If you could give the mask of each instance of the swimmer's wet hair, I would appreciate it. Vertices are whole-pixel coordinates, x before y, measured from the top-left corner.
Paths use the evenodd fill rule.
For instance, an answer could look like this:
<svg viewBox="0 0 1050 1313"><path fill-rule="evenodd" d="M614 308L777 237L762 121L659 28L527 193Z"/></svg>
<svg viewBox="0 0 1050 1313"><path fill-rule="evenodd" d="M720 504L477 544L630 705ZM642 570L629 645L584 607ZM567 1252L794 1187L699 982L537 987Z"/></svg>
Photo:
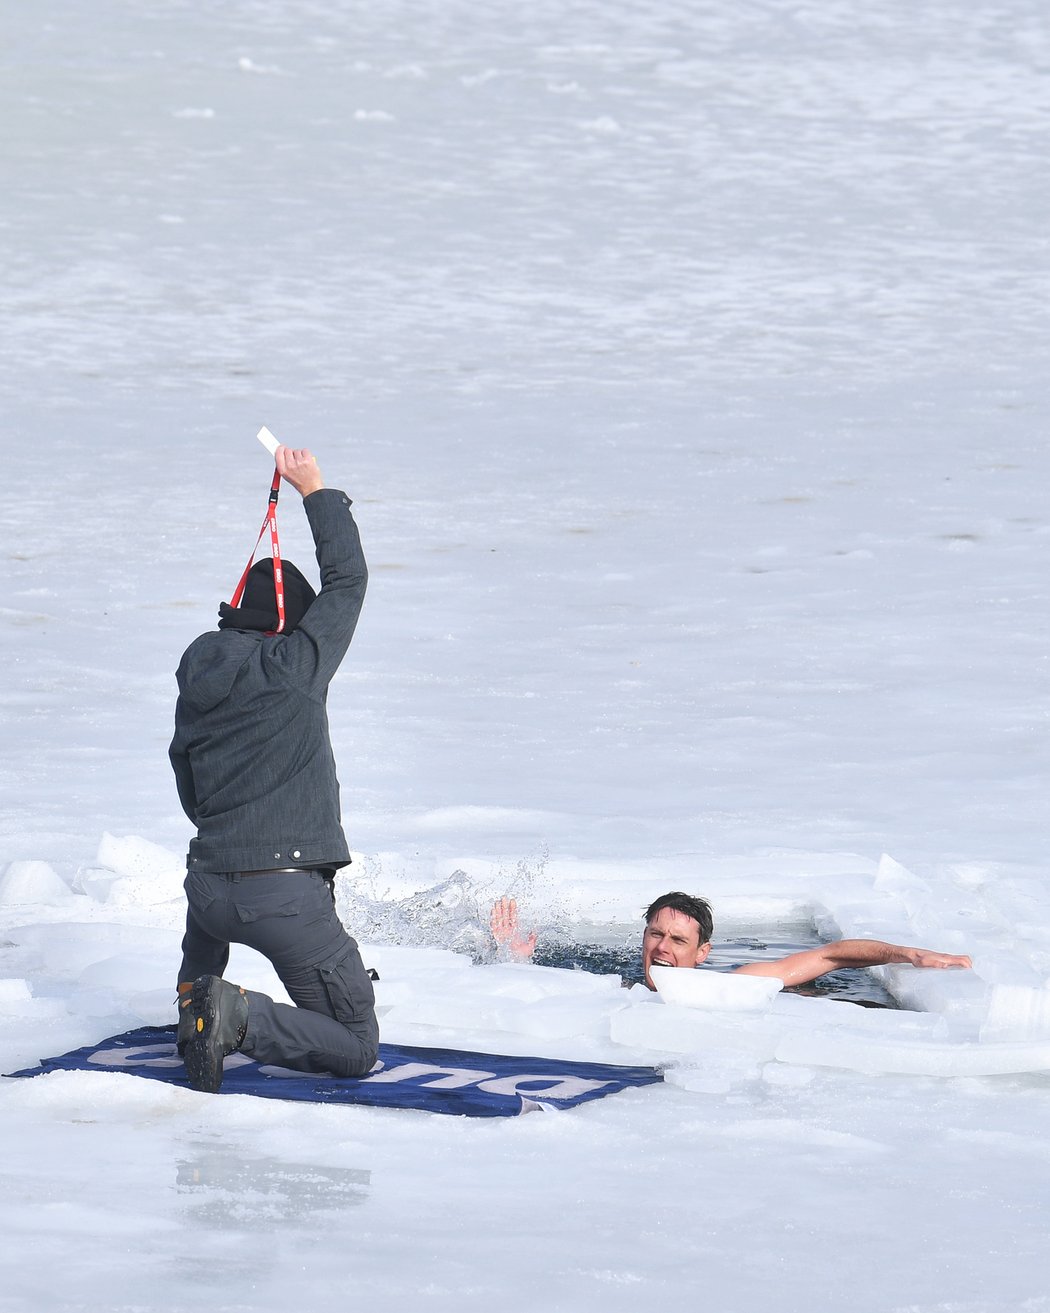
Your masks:
<svg viewBox="0 0 1050 1313"><path fill-rule="evenodd" d="M645 920L647 925L662 909L669 908L693 919L699 924L699 941L701 945L710 941L713 933L713 918L710 906L706 900L676 890L660 896L646 909Z"/></svg>

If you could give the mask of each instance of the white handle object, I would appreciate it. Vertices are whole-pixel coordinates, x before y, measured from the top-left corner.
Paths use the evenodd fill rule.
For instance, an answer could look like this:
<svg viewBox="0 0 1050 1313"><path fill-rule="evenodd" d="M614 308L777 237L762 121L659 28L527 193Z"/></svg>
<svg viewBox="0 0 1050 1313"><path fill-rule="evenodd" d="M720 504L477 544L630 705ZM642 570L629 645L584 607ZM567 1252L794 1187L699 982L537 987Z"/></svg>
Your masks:
<svg viewBox="0 0 1050 1313"><path fill-rule="evenodd" d="M264 426L259 431L257 435L258 439L271 455L276 455L277 448L280 444L268 428Z"/></svg>

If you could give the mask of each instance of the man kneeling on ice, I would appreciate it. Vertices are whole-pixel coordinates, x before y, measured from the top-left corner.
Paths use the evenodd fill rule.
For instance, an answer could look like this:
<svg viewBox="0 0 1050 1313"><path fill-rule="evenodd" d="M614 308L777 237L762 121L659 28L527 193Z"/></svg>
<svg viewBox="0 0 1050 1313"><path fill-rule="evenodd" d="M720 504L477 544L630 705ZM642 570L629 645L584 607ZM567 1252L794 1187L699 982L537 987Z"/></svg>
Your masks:
<svg viewBox="0 0 1050 1313"><path fill-rule="evenodd" d="M188 854L186 929L178 988L178 1045L193 1089L214 1092L221 1086L224 1056L239 1049L260 1063L348 1077L368 1073L377 1057L378 1033L372 986L357 949L334 910L333 876L351 859L340 821L339 793L326 713L327 689L351 642L364 597L368 575L348 496L325 486L311 452L278 446L275 470L302 495L323 583L318 595L293 565L283 562L283 600L275 592L274 560L261 560L247 573L241 605L221 605L219 628L196 639L183 656L177 675L179 691L170 755L183 808L198 830ZM295 1005L290 1006L222 980L232 942L247 944L269 959Z"/></svg>
<svg viewBox="0 0 1050 1313"><path fill-rule="evenodd" d="M833 942L767 962L753 962L733 968L735 974L778 978L787 986L799 986L837 969L904 963L923 968L970 968L972 964L970 957L890 944L882 941L853 939ZM705 961L710 953L713 922L711 908L705 900L680 892L670 892L656 899L646 911L642 947L644 982L651 991L656 989L649 970L654 966L695 968ZM492 908L491 929L496 942L521 961L532 957L536 944L535 933L521 934L515 900L503 897Z"/></svg>

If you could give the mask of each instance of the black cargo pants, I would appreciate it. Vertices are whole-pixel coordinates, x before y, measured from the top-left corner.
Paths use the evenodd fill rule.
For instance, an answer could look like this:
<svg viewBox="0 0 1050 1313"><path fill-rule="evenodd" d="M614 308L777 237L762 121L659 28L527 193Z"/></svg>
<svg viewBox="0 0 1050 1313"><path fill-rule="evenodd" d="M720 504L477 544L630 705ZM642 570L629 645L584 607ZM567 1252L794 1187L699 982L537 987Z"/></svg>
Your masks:
<svg viewBox="0 0 1050 1313"><path fill-rule="evenodd" d="M189 905L179 981L191 981L204 974L224 975L231 943L243 943L269 959L295 1006L277 1003L262 993L246 991L249 1005L247 1031L240 1050L259 1062L310 1072L328 1072L344 1077L364 1075L374 1065L379 1045L372 984L363 966L356 942L347 934L335 910L331 882L319 870L257 874L190 872L184 885Z"/></svg>

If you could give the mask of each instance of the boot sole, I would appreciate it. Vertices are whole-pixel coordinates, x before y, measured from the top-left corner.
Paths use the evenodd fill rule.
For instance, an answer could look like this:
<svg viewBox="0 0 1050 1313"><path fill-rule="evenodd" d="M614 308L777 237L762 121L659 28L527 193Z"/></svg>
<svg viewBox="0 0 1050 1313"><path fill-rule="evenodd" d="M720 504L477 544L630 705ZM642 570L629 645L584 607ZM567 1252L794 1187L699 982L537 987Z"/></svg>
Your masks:
<svg viewBox="0 0 1050 1313"><path fill-rule="evenodd" d="M192 1007L195 1019L196 1034L186 1043L183 1059L191 1088L200 1092L216 1093L220 1089L223 1077L223 1048L219 1038L221 982L213 977L194 982Z"/></svg>

